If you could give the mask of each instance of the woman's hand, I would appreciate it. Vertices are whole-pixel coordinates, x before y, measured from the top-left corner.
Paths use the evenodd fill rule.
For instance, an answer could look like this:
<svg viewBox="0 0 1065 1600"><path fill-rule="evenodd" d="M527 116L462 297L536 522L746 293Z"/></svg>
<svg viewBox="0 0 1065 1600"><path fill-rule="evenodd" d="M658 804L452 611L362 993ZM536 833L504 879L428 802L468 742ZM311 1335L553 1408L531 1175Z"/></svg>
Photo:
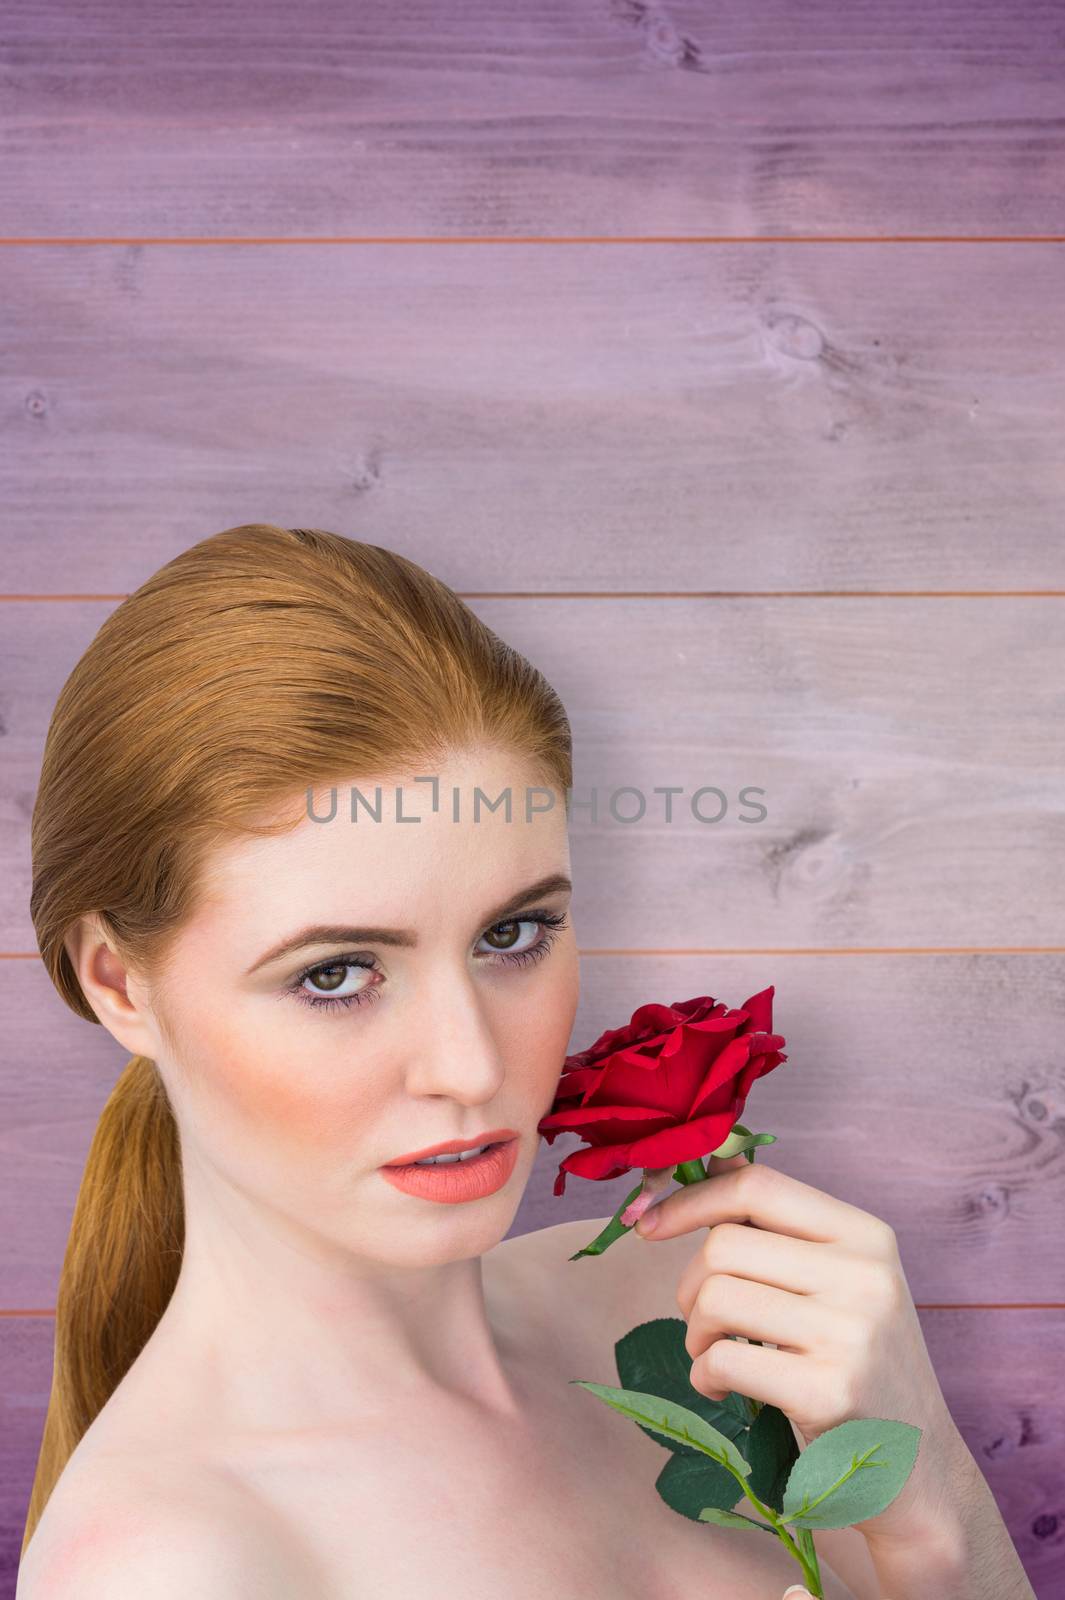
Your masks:
<svg viewBox="0 0 1065 1600"><path fill-rule="evenodd" d="M890 1226L878 1218L775 1169L742 1156L708 1161L711 1178L674 1191L644 1214L633 1230L646 1238L648 1219L655 1219L649 1243L710 1227L679 1278L676 1300L689 1326L684 1346L693 1360L689 1379L696 1390L716 1400L733 1391L778 1407L792 1420L807 1444L836 1425L858 1417L906 1421L923 1429L916 1464L900 1493L880 1515L856 1526L865 1536L935 1542L958 1523L951 1496L959 1468L976 1466L951 1417L933 1369ZM774 1345L738 1342L730 1333Z"/></svg>

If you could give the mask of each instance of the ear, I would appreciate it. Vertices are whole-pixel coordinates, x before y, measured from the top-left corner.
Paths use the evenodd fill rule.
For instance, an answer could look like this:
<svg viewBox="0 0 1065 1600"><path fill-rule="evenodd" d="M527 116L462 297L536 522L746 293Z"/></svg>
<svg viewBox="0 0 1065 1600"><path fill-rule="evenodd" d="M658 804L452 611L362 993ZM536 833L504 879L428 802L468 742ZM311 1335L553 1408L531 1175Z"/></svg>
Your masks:
<svg viewBox="0 0 1065 1600"><path fill-rule="evenodd" d="M129 1053L155 1059L159 1046L159 1035L153 1017L145 1002L131 995L131 986L136 991L135 980L96 914L88 914L78 919L64 937L64 946L86 998L100 1022Z"/></svg>

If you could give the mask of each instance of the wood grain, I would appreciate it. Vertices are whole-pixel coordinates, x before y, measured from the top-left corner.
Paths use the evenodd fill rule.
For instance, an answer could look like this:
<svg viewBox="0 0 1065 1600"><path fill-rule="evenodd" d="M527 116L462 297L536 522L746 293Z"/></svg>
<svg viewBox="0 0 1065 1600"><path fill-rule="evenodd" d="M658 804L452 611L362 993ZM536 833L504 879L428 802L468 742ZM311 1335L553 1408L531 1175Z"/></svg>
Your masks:
<svg viewBox="0 0 1065 1600"><path fill-rule="evenodd" d="M51 1306L86 1149L124 1052L61 1005L34 953L28 832L47 719L65 677L114 603L177 552L217 529L252 520L319 525L399 549L449 582L559 688L575 726L577 799L595 789L606 820L573 815L574 910L584 981L574 1049L647 998L744 997L771 982L790 1060L760 1086L749 1117L781 1138L762 1158L892 1221L947 1399L1002 1508L1040 1600L1065 1591L1064 1417L1052 1378L1065 1358L1065 1168L1063 740L1065 240L1065 35L1058 0L1003 6L636 0L542 7L262 2L249 19L198 4L45 1L4 13L0 272L7 401L0 414L0 1218L0 1597L9 1600L51 1372ZM605 1214L630 1184L549 1186L570 1141L542 1147L511 1232ZM718 824L690 812L700 787L719 786L730 808ZM743 787L758 789L766 820L744 822ZM667 823L659 785L681 788Z"/></svg>
<svg viewBox="0 0 1065 1600"><path fill-rule="evenodd" d="M0 251L9 401L0 419L0 488L8 527L2 593L123 595L187 545L223 527L254 520L322 526L389 546L429 567L461 592L1065 590L1065 542L1061 537L1065 327L1061 245L762 245L279 246L40 248Z"/></svg>
<svg viewBox="0 0 1065 1600"><path fill-rule="evenodd" d="M488 624L542 667L570 710L576 749L572 837L582 888L577 911L581 944L592 949L1061 948L1065 894L1063 601L1015 600L785 601L500 600L471 602ZM28 827L48 718L63 681L112 606L109 602L8 604L0 648L4 759L0 780L0 951L30 951ZM680 788L667 823L666 787Z"/></svg>
<svg viewBox="0 0 1065 1600"><path fill-rule="evenodd" d="M585 957L572 1048L582 1048L648 998L671 1000L709 993L734 1005L771 982L775 984L774 1025L787 1039L788 1060L759 1084L748 1106L749 1124L779 1136L761 1158L801 1179L886 1218L896 1230L915 1301L934 1304L1065 1302L1065 1241L1059 1228L1047 1225L1065 1206L1064 1110L1060 1054L1062 964L1059 957L603 957ZM127 1056L105 1030L69 1014L50 986L39 961L0 962L2 1152L0 1214L13 1219L0 1240L0 1309L51 1309L85 1155L104 1102ZM542 1147L510 1232L520 1233L574 1217L598 1217L614 1210L632 1180L592 1183L571 1177L561 1198L550 1190L561 1158L579 1144L570 1135Z"/></svg>
<svg viewBox="0 0 1065 1600"><path fill-rule="evenodd" d="M460 6L362 0L356 10L324 0L261 0L253 12L126 0L46 0L6 8L6 159L0 162L5 234L17 236L629 235L711 233L1062 233L1061 7L1053 0L1018 0L1008 7L896 0L842 6L834 1L622 0L530 7L505 0L467 0Z"/></svg>

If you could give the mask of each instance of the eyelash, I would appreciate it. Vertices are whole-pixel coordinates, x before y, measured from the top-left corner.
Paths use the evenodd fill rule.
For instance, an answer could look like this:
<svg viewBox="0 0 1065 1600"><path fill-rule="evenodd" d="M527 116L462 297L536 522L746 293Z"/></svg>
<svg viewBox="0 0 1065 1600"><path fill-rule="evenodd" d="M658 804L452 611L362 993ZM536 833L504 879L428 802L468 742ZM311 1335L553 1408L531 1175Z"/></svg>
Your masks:
<svg viewBox="0 0 1065 1600"><path fill-rule="evenodd" d="M371 971L379 971L376 960L363 958L350 952L300 971L287 989L299 1002L317 1009L332 1009L371 1002L379 998L380 986L367 986L364 990L345 996L326 997L313 995L302 989L302 984L316 973L342 967L356 967ZM559 932L567 923L566 913L556 914L541 911L507 919L492 926L488 931L522 922L536 922L545 931L537 944L519 952L497 954L493 965L520 965L544 958Z"/></svg>

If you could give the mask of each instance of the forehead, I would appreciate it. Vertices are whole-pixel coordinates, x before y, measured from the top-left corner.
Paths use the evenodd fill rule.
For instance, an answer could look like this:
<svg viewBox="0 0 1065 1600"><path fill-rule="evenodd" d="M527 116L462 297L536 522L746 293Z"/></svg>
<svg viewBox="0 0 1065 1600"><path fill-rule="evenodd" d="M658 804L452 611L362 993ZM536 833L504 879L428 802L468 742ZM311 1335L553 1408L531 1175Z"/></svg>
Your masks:
<svg viewBox="0 0 1065 1600"><path fill-rule="evenodd" d="M300 820L291 831L271 838L230 841L216 849L206 869L207 891L198 925L224 934L249 925L268 937L305 917L327 919L357 915L360 921L400 920L405 924L469 911L506 896L521 884L569 864L564 792L554 790L553 805L538 776L519 757L495 750L458 757L417 773L343 779L298 798L285 814L291 816L298 804ZM510 788L509 820L504 796Z"/></svg>

